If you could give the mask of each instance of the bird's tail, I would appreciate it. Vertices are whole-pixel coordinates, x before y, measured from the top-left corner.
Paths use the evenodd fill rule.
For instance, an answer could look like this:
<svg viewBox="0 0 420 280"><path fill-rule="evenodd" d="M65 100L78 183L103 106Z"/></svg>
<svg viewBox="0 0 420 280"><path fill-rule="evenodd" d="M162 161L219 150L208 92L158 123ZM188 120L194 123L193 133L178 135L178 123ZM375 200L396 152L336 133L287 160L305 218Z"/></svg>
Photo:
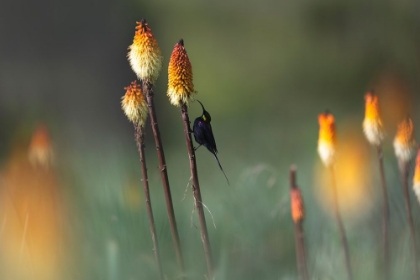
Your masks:
<svg viewBox="0 0 420 280"><path fill-rule="evenodd" d="M219 166L225 177L227 181L228 185L230 185L228 178L225 173L216 154L216 153L213 152L213 154Z"/></svg>

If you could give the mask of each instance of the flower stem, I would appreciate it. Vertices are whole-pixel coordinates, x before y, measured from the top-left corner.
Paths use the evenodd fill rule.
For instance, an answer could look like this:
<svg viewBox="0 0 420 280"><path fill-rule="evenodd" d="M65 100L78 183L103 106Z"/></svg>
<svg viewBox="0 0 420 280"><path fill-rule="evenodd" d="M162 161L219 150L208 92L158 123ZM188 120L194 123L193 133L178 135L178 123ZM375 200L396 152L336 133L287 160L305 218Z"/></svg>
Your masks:
<svg viewBox="0 0 420 280"><path fill-rule="evenodd" d="M337 188L335 174L334 167L330 168L331 175L333 194L333 209L335 216L337 224L338 224L341 241L344 252L346 268L348 277L349 280L353 279L352 269L351 267L350 256L349 252L348 243L344 227L341 217L339 207Z"/></svg>
<svg viewBox="0 0 420 280"><path fill-rule="evenodd" d="M184 274L184 264L178 231L175 216L170 187L167 171L167 169L164 152L162 141L161 139L159 127L156 115L154 103L154 99L153 84L147 81L143 81L143 91L146 97L147 104L148 104L150 120L155 142L159 163L159 167L161 174L161 178L165 196L167 209L172 237L174 244L178 265L180 269L182 274Z"/></svg>
<svg viewBox="0 0 420 280"><path fill-rule="evenodd" d="M415 236L414 224L412 215L410 202L408 182L409 176L409 162L404 162L400 161L399 163L402 180L404 196L405 201L405 205L407 216L409 227L411 239L411 246L413 249L414 270L414 274L415 278L413 279L420 279L419 276L420 276L418 268L417 255L417 248Z"/></svg>
<svg viewBox="0 0 420 280"><path fill-rule="evenodd" d="M139 154L141 165L142 174L142 178L144 189L146 204L147 213L148 215L149 225L151 233L153 245L153 249L157 265L159 275L159 279L163 280L164 279L160 257L156 231L151 202L149 188L147 170L146 160L144 150L145 146L144 141L144 133L143 128L139 125L135 125L135 138Z"/></svg>
<svg viewBox="0 0 420 280"><path fill-rule="evenodd" d="M384 169L383 160L383 154L381 146L377 146L378 160L380 175L381 179L381 183L383 198L383 208L382 206L383 214L383 279L388 280L390 277L390 273L389 250L389 206L387 189Z"/></svg>
<svg viewBox="0 0 420 280"><path fill-rule="evenodd" d="M205 217L204 213L202 200L198 177L197 167L195 153L191 136L190 123L188 113L188 109L186 104L182 104L181 109L182 118L184 127L184 131L186 139L186 144L188 152L189 158L191 175L192 179L192 189L199 220L200 225L201 237L203 244L205 255L207 267L208 275L208 279L212 280L214 276L213 268L212 253L209 238Z"/></svg>

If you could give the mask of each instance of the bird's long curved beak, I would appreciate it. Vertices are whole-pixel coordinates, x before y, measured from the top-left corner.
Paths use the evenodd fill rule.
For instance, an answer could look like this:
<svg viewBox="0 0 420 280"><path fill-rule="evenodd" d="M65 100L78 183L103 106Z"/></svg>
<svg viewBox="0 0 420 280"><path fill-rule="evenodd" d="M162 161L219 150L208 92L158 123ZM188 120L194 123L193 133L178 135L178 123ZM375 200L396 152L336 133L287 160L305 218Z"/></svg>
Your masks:
<svg viewBox="0 0 420 280"><path fill-rule="evenodd" d="M200 101L196 99L196 102L197 100L200 104L203 110L203 115L205 111L206 111L203 105Z"/></svg>

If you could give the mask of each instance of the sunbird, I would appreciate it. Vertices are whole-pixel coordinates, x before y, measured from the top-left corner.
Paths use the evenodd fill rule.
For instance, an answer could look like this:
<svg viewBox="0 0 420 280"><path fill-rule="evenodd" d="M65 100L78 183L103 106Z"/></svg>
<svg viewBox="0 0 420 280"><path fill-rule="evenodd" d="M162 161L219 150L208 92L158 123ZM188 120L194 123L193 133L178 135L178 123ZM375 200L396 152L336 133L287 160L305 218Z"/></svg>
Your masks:
<svg viewBox="0 0 420 280"><path fill-rule="evenodd" d="M223 169L217 156L217 148L212 129L211 123L211 117L208 111L206 111L202 103L197 100L200 104L202 108L203 112L201 116L196 118L193 125L193 131L195 141L200 145L194 149L196 150L203 145L212 153L216 160L227 181L230 186L229 181Z"/></svg>

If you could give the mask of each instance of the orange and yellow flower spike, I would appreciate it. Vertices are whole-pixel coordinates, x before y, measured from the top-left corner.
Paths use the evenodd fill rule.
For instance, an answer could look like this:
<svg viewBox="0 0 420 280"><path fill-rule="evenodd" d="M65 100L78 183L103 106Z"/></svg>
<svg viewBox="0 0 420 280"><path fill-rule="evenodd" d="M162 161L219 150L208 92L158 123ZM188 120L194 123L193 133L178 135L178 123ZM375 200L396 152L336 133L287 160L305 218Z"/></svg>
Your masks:
<svg viewBox="0 0 420 280"><path fill-rule="evenodd" d="M193 95L196 93L194 89L192 67L185 49L183 40L181 39L174 47L173 51L171 55L168 70L168 87L167 94L169 98L171 104L177 106L181 106L182 103L184 103L188 106L189 102L193 100Z"/></svg>
<svg viewBox="0 0 420 280"><path fill-rule="evenodd" d="M144 126L147 118L148 112L147 102L146 102L139 84L134 80L129 86L124 88L126 91L125 95L122 97L121 106L123 110L129 121L136 125Z"/></svg>
<svg viewBox="0 0 420 280"><path fill-rule="evenodd" d="M157 79L161 70L163 61L163 57L161 51L155 38L146 20L143 19L139 22L137 22L136 30L132 45L129 46L128 59L132 69L140 80L149 82L154 83Z"/></svg>

